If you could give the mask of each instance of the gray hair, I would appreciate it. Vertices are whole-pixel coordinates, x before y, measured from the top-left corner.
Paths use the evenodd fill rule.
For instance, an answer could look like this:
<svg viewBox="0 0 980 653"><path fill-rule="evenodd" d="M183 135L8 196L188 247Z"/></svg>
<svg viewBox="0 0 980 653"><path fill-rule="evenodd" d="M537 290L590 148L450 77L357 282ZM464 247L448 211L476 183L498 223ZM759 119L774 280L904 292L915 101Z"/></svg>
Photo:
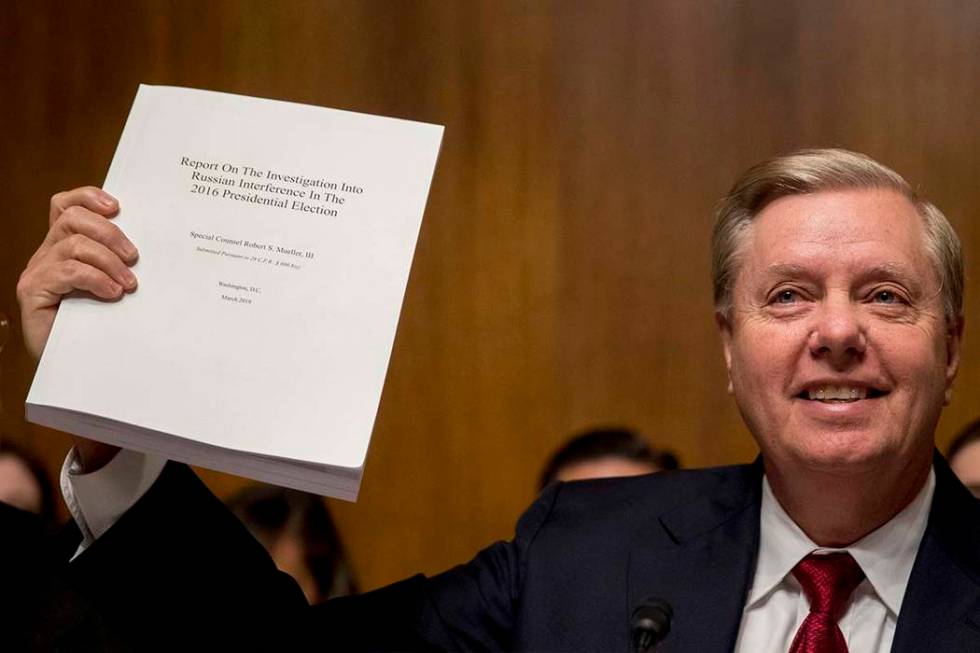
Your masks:
<svg viewBox="0 0 980 653"><path fill-rule="evenodd" d="M945 215L931 203L918 197L907 181L896 172L865 155L841 149L805 149L783 156L770 159L751 167L736 181L728 195L720 202L712 235L712 274L715 308L726 317L730 316L733 283L738 270L738 252L748 226L765 207L781 197L806 194L829 190L856 189L887 189L895 191L908 199L922 217L926 235L926 246L940 281L946 319L952 322L962 316L964 280L964 268L960 241Z"/></svg>

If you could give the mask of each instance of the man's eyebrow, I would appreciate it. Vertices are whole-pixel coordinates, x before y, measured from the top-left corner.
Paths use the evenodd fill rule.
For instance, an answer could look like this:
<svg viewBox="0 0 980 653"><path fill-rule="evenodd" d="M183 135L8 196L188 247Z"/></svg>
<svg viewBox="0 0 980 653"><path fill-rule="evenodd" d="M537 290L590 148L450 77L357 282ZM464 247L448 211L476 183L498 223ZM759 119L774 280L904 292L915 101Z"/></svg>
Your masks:
<svg viewBox="0 0 980 653"><path fill-rule="evenodd" d="M786 277L793 277L806 276L810 274L806 267L794 264L778 263L770 264L766 269L766 273L767 273L773 276Z"/></svg>
<svg viewBox="0 0 980 653"><path fill-rule="evenodd" d="M877 266L871 266L862 272L862 276L875 279L882 278L896 278L908 282L919 281L907 266L899 264L890 263Z"/></svg>
<svg viewBox="0 0 980 653"><path fill-rule="evenodd" d="M870 266L860 271L859 277L863 279L886 279L891 278L909 283L922 283L911 271L908 266L896 263L887 263L879 265ZM766 273L772 276L794 278L811 276L816 274L806 266L787 263L773 263L766 268Z"/></svg>

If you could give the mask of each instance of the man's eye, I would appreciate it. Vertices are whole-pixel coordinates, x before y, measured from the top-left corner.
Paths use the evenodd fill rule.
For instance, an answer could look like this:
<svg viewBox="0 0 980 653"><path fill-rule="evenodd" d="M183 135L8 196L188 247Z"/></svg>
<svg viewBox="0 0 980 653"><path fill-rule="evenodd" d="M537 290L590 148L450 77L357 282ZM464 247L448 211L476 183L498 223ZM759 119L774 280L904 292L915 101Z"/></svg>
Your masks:
<svg viewBox="0 0 980 653"><path fill-rule="evenodd" d="M797 293L793 290L786 289L778 292L774 298L774 302L778 304L787 304L795 302L798 297Z"/></svg>
<svg viewBox="0 0 980 653"><path fill-rule="evenodd" d="M886 304L893 304L899 302L899 298L896 293L889 290L879 290L874 295L874 302Z"/></svg>

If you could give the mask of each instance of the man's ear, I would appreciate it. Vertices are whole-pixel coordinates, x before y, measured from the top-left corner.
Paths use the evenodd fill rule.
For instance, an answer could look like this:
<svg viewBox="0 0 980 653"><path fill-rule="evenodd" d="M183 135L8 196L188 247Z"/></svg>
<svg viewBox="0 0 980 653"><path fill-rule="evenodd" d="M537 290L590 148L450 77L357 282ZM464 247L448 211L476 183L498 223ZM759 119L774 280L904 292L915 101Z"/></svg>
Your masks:
<svg viewBox="0 0 980 653"><path fill-rule="evenodd" d="M955 320L947 320L946 339L946 368L945 373L946 385L944 399L944 404L947 405L951 402L952 396L952 386L957 374L960 359L961 345L964 326L964 320L962 316L958 316Z"/></svg>
<svg viewBox="0 0 980 653"><path fill-rule="evenodd" d="M727 391L732 395L733 389L731 369L732 365L732 355L731 351L732 345L732 326L730 320L725 311L719 310L715 310L715 322L722 340L723 349L726 365L726 369L728 378Z"/></svg>

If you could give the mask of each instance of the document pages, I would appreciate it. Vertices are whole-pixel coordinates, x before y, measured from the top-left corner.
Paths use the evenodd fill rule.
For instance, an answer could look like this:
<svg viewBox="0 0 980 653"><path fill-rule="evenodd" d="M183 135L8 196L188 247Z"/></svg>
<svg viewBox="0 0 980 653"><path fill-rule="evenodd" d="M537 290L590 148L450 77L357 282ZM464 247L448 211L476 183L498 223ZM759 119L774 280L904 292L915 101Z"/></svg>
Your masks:
<svg viewBox="0 0 980 653"><path fill-rule="evenodd" d="M139 248L138 289L115 303L77 295L63 301L27 399L28 420L115 445L277 484L355 501L443 130L441 126L207 91L141 85L105 181L105 189L119 200L121 209L114 221Z"/></svg>

